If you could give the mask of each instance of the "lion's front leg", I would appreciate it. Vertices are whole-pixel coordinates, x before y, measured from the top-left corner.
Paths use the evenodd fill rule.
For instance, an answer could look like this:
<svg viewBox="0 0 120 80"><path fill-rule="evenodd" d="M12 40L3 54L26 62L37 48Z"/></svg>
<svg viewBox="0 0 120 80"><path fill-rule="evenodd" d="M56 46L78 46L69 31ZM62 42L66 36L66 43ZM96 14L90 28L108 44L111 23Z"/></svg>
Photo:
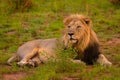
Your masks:
<svg viewBox="0 0 120 80"><path fill-rule="evenodd" d="M99 64L107 66L111 66L113 64L109 61L108 60L103 54L99 54L97 61Z"/></svg>

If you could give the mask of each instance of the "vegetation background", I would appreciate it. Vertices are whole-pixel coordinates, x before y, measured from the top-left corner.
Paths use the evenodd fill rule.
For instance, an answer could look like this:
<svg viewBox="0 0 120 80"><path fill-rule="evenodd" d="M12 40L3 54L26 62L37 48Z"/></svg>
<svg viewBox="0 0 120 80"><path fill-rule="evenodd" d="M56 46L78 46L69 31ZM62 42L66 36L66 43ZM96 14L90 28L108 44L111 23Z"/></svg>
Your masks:
<svg viewBox="0 0 120 80"><path fill-rule="evenodd" d="M67 0L0 0L0 80L119 80L120 78L120 7L119 0ZM15 62L12 66L7 66L6 63L7 59L11 57L17 50L18 47L22 44L30 40L39 39L58 37L62 36L64 26L62 21L66 16L70 14L74 14L75 13L87 15L92 19L93 23L93 28L94 30L97 34L100 41L102 53L113 63L113 67L109 67L101 66L97 64L89 66L87 66L79 64L70 63L69 61L65 60L61 61L57 63L51 62L47 64L41 65L39 67L33 68L23 67L25 68L18 67ZM70 55L71 50L67 50L69 51L60 52L60 53L64 53L63 59Z"/></svg>

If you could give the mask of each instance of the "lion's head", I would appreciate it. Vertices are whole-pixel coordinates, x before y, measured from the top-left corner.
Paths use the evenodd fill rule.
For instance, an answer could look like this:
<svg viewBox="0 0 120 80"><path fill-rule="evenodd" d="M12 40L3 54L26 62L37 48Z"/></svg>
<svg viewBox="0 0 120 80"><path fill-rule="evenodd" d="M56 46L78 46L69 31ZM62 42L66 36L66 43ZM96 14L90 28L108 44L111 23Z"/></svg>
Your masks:
<svg viewBox="0 0 120 80"><path fill-rule="evenodd" d="M85 48L88 44L89 42L90 36L91 24L91 20L87 17L82 15L74 14L76 15L71 15L65 18L64 21L63 20L66 30L65 28L65 33L64 38L65 44L67 47L69 43L73 44L77 44L78 47L78 44L81 48L81 46Z"/></svg>

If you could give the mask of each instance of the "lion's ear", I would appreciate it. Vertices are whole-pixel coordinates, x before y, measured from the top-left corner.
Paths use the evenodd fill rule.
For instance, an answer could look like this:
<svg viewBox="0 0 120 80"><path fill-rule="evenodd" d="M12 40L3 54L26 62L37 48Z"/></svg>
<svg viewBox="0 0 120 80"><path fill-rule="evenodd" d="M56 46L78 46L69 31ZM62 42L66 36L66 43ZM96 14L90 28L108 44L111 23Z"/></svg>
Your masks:
<svg viewBox="0 0 120 80"><path fill-rule="evenodd" d="M66 17L63 21L64 25L67 25L68 23L68 21Z"/></svg>
<svg viewBox="0 0 120 80"><path fill-rule="evenodd" d="M66 17L63 21L64 25L68 25L71 20L71 19L67 17L67 19Z"/></svg>
<svg viewBox="0 0 120 80"><path fill-rule="evenodd" d="M90 18L84 18L85 23L89 26L91 27L91 22Z"/></svg>

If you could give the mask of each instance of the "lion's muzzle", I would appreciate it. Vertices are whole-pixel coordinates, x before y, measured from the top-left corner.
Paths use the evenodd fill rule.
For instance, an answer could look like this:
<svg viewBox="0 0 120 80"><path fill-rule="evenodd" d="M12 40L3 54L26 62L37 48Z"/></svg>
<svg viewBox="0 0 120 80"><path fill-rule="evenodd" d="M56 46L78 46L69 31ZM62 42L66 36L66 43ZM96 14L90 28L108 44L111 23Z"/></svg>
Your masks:
<svg viewBox="0 0 120 80"><path fill-rule="evenodd" d="M73 36L75 36L73 32L68 32L68 34L70 42L75 43L77 42L77 38L76 40L75 37Z"/></svg>
<svg viewBox="0 0 120 80"><path fill-rule="evenodd" d="M70 40L75 39L73 38L74 34L73 32L68 32L69 38Z"/></svg>

